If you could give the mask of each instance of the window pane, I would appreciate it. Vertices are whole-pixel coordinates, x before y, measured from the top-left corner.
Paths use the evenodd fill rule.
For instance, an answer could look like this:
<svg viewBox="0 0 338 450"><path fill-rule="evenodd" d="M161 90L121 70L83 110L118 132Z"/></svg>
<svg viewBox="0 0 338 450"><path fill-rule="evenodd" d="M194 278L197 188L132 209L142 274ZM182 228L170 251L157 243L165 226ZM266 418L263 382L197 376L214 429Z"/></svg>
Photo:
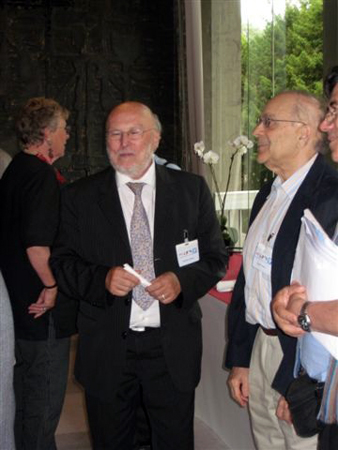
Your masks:
<svg viewBox="0 0 338 450"><path fill-rule="evenodd" d="M242 0L241 4L242 26L242 124L244 134L250 135L261 112L266 102L277 93L286 89L295 89L306 90L318 95L322 94L322 77L323 57L322 53L323 31L323 22L322 18L323 0L303 0L299 1L271 0L260 0L256 2L249 0ZM271 172L255 162L255 152L250 152L243 162L243 189L259 189L262 184L273 176Z"/></svg>

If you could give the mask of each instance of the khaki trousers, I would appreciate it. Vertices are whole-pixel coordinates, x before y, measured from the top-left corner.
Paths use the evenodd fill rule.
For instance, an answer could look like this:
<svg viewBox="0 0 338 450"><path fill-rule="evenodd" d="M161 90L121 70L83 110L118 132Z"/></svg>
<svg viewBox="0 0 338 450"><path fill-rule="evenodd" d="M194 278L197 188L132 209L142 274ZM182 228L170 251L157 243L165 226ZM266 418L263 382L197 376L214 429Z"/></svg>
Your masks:
<svg viewBox="0 0 338 450"><path fill-rule="evenodd" d="M275 413L280 394L270 387L282 359L283 353L277 336L268 336L259 328L255 341L251 358L249 376L249 408L252 424L254 437L256 445L259 450L316 450L317 446L317 435L310 438L302 438L297 436L292 425L278 419Z"/></svg>

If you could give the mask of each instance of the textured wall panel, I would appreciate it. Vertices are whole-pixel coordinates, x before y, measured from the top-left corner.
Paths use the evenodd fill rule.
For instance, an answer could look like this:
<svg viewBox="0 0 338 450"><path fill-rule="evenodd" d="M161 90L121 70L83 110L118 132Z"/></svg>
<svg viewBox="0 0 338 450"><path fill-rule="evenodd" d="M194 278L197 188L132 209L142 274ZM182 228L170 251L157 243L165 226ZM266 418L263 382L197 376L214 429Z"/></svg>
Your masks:
<svg viewBox="0 0 338 450"><path fill-rule="evenodd" d="M126 100L136 100L146 103L159 115L164 127L163 137L158 153L171 161L180 163L181 143L178 115L177 90L175 4L174 0L151 1L147 0L105 0L41 1L0 1L0 146L12 154L17 151L13 130L13 119L18 108L30 97L39 95L52 97L71 110L70 123L72 127L71 139L67 143L68 153L58 164L72 179L94 172L107 165L104 141L104 123L109 110L115 105Z"/></svg>

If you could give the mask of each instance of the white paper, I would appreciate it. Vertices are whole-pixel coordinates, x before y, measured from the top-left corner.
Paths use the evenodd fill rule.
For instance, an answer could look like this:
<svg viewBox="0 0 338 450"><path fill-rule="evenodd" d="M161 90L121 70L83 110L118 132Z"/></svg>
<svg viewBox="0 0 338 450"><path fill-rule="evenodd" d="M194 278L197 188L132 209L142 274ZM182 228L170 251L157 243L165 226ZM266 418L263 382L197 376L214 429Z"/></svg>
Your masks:
<svg viewBox="0 0 338 450"><path fill-rule="evenodd" d="M328 301L338 299L338 247L327 235L313 215L310 210L306 209L303 216L292 276L292 279L299 282L307 288L308 301ZM314 337L338 360L338 337L327 334L316 332L312 332Z"/></svg>
<svg viewBox="0 0 338 450"><path fill-rule="evenodd" d="M151 285L152 284L141 275L134 270L129 264L125 263L123 266L124 270L125 270L135 276L139 279L142 286L146 288L147 287Z"/></svg>
<svg viewBox="0 0 338 450"><path fill-rule="evenodd" d="M221 281L216 284L216 290L220 292L230 292L233 290L236 280L223 280L225 281Z"/></svg>

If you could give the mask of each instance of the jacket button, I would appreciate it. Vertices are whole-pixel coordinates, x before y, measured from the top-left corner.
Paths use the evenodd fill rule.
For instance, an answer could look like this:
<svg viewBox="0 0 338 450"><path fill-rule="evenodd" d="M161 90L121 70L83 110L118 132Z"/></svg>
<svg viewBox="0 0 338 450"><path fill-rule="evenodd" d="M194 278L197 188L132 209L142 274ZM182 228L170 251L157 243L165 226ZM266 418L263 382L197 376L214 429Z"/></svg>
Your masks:
<svg viewBox="0 0 338 450"><path fill-rule="evenodd" d="M128 332L126 331L124 331L121 336L122 336L123 339L126 339L128 334Z"/></svg>

